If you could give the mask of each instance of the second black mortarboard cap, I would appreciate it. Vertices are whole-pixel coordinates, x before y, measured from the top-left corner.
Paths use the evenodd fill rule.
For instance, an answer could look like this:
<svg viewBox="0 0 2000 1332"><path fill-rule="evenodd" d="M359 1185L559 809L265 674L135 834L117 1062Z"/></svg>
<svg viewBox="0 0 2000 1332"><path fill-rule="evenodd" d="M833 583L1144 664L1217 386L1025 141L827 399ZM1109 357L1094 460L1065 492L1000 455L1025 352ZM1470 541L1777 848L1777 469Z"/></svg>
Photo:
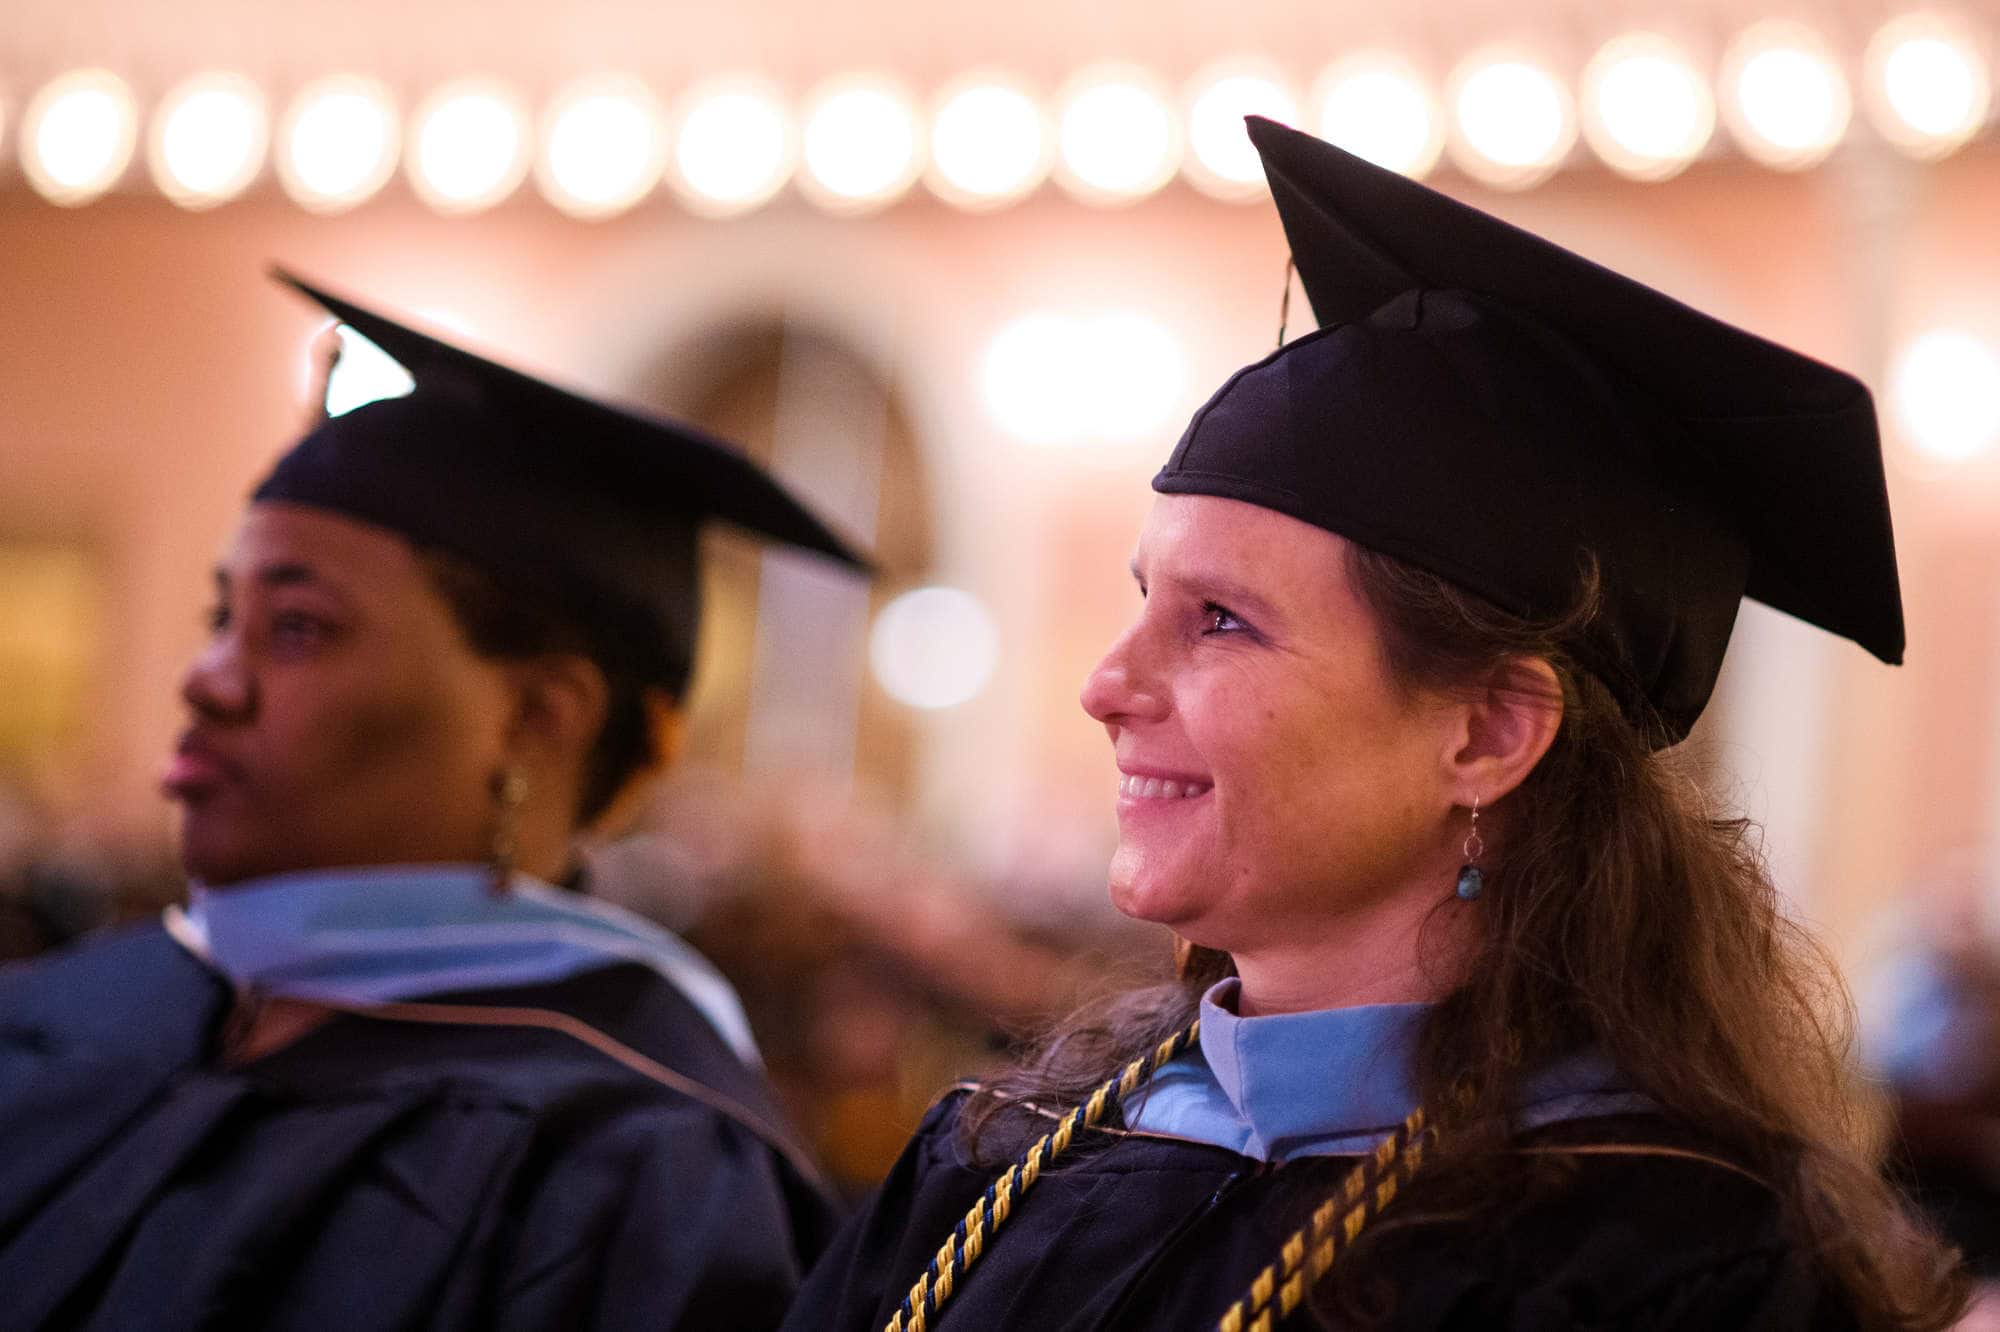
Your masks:
<svg viewBox="0 0 2000 1332"><path fill-rule="evenodd" d="M358 519L467 560L512 593L534 597L576 620L596 650L643 682L681 696L690 676L699 617L698 529L716 519L861 569L867 562L764 471L735 448L690 427L589 398L503 366L281 272L277 275L402 365L415 383L411 392L330 417L282 455L251 500L299 503Z"/></svg>
<svg viewBox="0 0 2000 1332"><path fill-rule="evenodd" d="M1898 581L1874 404L1854 377L1722 322L1541 238L1300 132L1254 117L1249 123L1319 329L1235 375L1196 416L1153 486L1161 492L1222 495L1275 509L1441 575L1518 616L1552 619L1575 608L1585 568L1595 565L1601 601L1585 662L1659 745L1683 738L1709 699L1744 594L1857 642L1885 661L1898 662L1905 644Z"/></svg>

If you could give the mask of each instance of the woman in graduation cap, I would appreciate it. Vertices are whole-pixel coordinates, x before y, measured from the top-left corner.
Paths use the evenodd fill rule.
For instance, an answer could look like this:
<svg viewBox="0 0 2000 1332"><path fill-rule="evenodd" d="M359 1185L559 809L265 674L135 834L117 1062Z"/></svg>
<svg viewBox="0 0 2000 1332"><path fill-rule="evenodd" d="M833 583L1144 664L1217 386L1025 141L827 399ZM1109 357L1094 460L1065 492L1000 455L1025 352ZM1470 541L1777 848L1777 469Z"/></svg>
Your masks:
<svg viewBox="0 0 2000 1332"><path fill-rule="evenodd" d="M1083 687L1083 707L1109 732L1120 774L1113 902L1185 941L1181 981L1085 1012L1008 1075L941 1100L875 1198L809 1279L787 1326L795 1329L1392 1327L1414 1329L1943 1327L1960 1296L1950 1266L1880 1182L1850 1087L1825 961L1785 918L1743 821L1722 817L1678 771L1671 753L1709 698L1740 598L1747 593L1897 660L1904 636L1874 415L1862 385L1300 133L1251 122L1320 329L1236 374L1197 415L1161 471L1133 565L1141 607Z"/></svg>
<svg viewBox="0 0 2000 1332"><path fill-rule="evenodd" d="M0 973L0 1320L7 1328L392 1327L472 1328L772 1326L832 1225L812 1168L781 1122L735 994L705 961L669 933L580 892L575 843L671 756L696 633L696 527L715 517L853 565L857 557L768 477L731 449L684 429L582 399L294 283L409 369L415 391L327 420L284 455L258 488L217 570L210 637L180 685L189 721L165 772L192 898L164 922Z"/></svg>

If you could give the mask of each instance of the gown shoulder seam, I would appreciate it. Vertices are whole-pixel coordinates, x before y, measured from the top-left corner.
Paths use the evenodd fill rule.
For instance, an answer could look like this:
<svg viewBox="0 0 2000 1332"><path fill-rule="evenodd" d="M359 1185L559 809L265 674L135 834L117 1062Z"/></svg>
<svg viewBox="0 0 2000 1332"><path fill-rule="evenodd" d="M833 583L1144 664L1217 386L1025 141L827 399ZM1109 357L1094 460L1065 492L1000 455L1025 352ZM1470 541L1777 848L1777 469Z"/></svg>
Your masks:
<svg viewBox="0 0 2000 1332"><path fill-rule="evenodd" d="M1683 1159L1718 1167L1768 1189L1773 1187L1770 1182L1743 1166L1721 1157L1690 1149L1659 1144L1582 1143L1584 1144L1521 1145L1514 1148L1518 1153L1532 1155L1644 1156Z"/></svg>
<svg viewBox="0 0 2000 1332"><path fill-rule="evenodd" d="M329 1004L323 1005L353 1017L429 1025L492 1026L524 1026L548 1031L574 1039L637 1074L695 1100L745 1128L767 1146L780 1154L802 1177L818 1186L824 1183L819 1169L789 1138L748 1107L724 1093L672 1069L588 1023L558 1010L523 1006L489 1006L411 1002L392 1002L372 1005Z"/></svg>

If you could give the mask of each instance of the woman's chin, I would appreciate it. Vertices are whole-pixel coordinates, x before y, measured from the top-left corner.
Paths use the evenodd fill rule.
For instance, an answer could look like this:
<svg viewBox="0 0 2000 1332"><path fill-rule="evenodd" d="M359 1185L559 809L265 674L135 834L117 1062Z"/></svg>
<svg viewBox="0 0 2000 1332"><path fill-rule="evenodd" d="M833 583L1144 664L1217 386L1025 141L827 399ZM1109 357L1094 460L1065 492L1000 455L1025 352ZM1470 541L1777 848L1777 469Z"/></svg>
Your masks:
<svg viewBox="0 0 2000 1332"><path fill-rule="evenodd" d="M224 886L281 873L315 867L315 858L298 845L272 845L267 839L243 836L235 829L221 827L191 816L183 822L178 840L178 857L183 871L189 880L210 887Z"/></svg>
<svg viewBox="0 0 2000 1332"><path fill-rule="evenodd" d="M180 859L182 871L189 882L207 888L226 887L263 876L267 871L245 867L234 861L209 857L193 857L183 854Z"/></svg>
<svg viewBox="0 0 2000 1332"><path fill-rule="evenodd" d="M1123 849L1114 857L1109 874L1109 894L1112 905L1123 914L1133 919L1180 929L1201 915L1200 907L1180 876L1162 875L1156 867L1122 865Z"/></svg>

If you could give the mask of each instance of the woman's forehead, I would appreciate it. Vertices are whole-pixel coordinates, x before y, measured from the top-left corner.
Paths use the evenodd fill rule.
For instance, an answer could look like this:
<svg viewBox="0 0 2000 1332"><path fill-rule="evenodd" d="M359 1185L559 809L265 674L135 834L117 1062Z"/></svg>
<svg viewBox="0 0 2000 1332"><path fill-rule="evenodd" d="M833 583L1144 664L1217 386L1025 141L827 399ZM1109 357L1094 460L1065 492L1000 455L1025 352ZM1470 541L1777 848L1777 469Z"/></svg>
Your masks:
<svg viewBox="0 0 2000 1332"><path fill-rule="evenodd" d="M1215 577L1237 568L1246 579L1255 574L1281 575L1295 570L1318 579L1340 568L1347 542L1338 535L1270 509L1235 499L1193 494L1168 494L1158 496L1140 534L1132 564L1135 573L1148 579L1200 572Z"/></svg>
<svg viewBox="0 0 2000 1332"><path fill-rule="evenodd" d="M323 582L362 596L371 591L394 591L419 582L422 572L411 544L387 530L325 511L297 504L260 502L249 505L217 567L218 576L234 581L254 578L267 582Z"/></svg>

